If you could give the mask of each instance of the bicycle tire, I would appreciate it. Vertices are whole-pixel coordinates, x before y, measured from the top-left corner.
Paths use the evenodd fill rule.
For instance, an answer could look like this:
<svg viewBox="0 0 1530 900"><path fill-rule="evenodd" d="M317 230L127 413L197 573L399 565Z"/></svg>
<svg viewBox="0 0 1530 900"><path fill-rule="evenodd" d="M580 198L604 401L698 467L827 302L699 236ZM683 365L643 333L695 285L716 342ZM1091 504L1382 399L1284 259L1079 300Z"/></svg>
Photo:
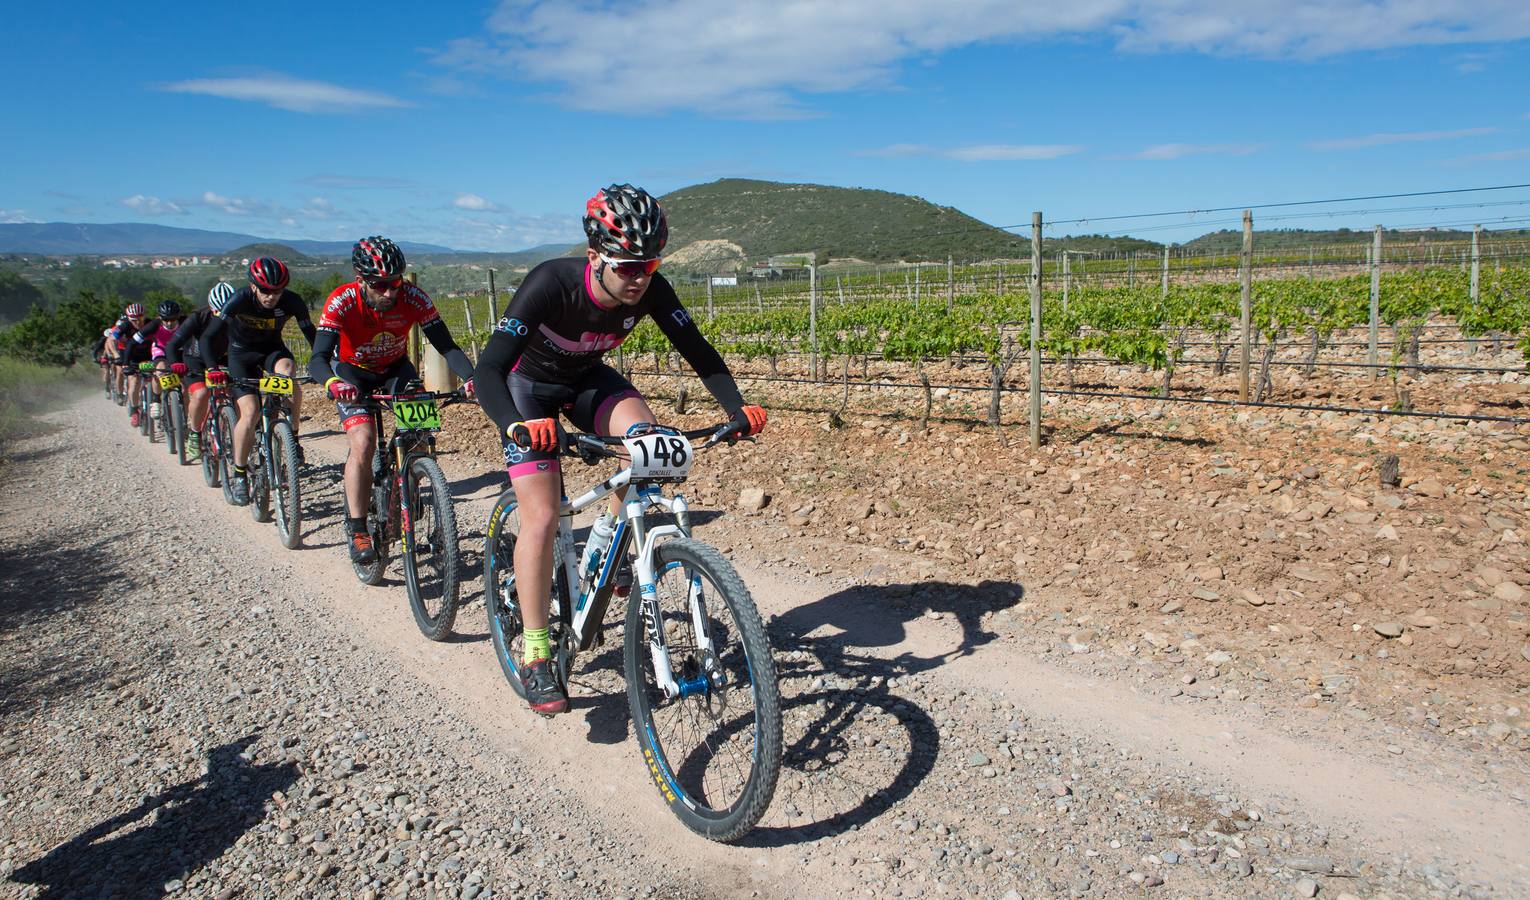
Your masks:
<svg viewBox="0 0 1530 900"><path fill-rule="evenodd" d="M523 649L523 624L515 585L514 550L520 527L517 502L513 490L506 489L496 501L485 530L484 561L484 595L490 635L496 658L505 677L518 697L525 700L526 694L519 667ZM553 581L550 590L550 600L567 610L569 594L566 573L562 564L561 536L554 543Z"/></svg>
<svg viewBox="0 0 1530 900"><path fill-rule="evenodd" d="M153 443L152 418L149 414L148 389L146 385L141 383L138 397L136 404L139 414L139 429L141 434L148 437L149 441ZM144 381L140 377L140 382Z"/></svg>
<svg viewBox="0 0 1530 900"><path fill-rule="evenodd" d="M406 460L403 490L396 501L400 518L403 567L411 611L422 634L432 641L444 641L452 632L460 597L460 557L457 528L448 482L437 461L427 456L416 456ZM422 548L432 561L422 568ZM439 599L435 613L430 611L432 595ZM429 580L427 570L434 568L437 578Z"/></svg>
<svg viewBox="0 0 1530 900"><path fill-rule="evenodd" d="M655 681L641 590L628 595L624 660L630 711L649 774L674 814L691 830L715 842L736 841L754 828L771 803L782 764L782 715L777 674L764 624L743 580L718 550L692 539L678 537L659 544L654 551L659 618L655 624L664 630L676 681L703 684L697 692L668 700ZM710 633L716 652L710 657L727 682L715 688L706 673L707 653L696 645L689 599L700 579L711 584L704 594ZM698 746L680 755L678 729L711 730ZM748 697L750 705L739 717L729 708L735 697ZM718 619L725 609L732 620L731 627ZM724 754L731 758L723 765L714 764ZM729 752L748 744L747 753Z"/></svg>
<svg viewBox="0 0 1530 900"><path fill-rule="evenodd" d="M272 430L272 445L270 449L271 466L269 470L275 489L275 501L274 508L277 528L284 547L295 550L301 543L301 490L297 452L297 440L292 431L290 423L284 420L278 420Z"/></svg>
<svg viewBox="0 0 1530 900"><path fill-rule="evenodd" d="M216 424L220 449L221 484L225 501L230 505L236 505L233 493L233 483L237 476L234 472L233 444L237 415L232 406L224 406L219 412Z"/></svg>
<svg viewBox="0 0 1530 900"><path fill-rule="evenodd" d="M207 420L199 431L200 461L204 482L209 487L215 488L220 486L222 482L221 459L215 448L217 447L216 432L216 417L209 413Z"/></svg>
<svg viewBox="0 0 1530 900"><path fill-rule="evenodd" d="M171 455L176 456L180 465L186 465L185 452L185 414L180 391L162 392L162 410L164 418L162 424L167 442L167 450Z"/></svg>
<svg viewBox="0 0 1530 900"><path fill-rule="evenodd" d="M249 504L252 520L258 523L269 523L272 519L271 486L272 475L270 458L269 435L257 435L253 456L247 461L247 471L249 475Z"/></svg>

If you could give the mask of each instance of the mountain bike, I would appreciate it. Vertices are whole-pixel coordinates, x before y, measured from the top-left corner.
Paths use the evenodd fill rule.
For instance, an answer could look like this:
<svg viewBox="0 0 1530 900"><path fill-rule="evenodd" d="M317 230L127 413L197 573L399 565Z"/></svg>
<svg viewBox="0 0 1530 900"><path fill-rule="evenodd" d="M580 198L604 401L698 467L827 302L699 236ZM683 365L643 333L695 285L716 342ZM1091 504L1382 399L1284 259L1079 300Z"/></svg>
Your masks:
<svg viewBox="0 0 1530 900"><path fill-rule="evenodd" d="M274 508L276 524L283 545L289 549L297 548L301 540L301 509L297 442L289 418L288 402L293 393L293 376L267 374L258 379L231 379L236 383L259 390L259 417L255 444L247 468L249 496L252 518L261 524L272 520L272 488L276 494ZM225 479L232 475L232 445L233 427L231 423L228 430L229 466L225 473Z"/></svg>
<svg viewBox="0 0 1530 900"><path fill-rule="evenodd" d="M233 503L231 482L234 409L228 382L228 375L225 369L214 367L207 370L203 380L210 395L208 413L201 429L201 459L204 482L210 487L222 487L226 502Z"/></svg>
<svg viewBox="0 0 1530 900"><path fill-rule="evenodd" d="M181 378L172 372L158 372L157 379L160 390L159 398L161 413L159 425L167 439L168 451L173 455L177 455L180 465L187 464L185 444L187 435L186 410Z"/></svg>
<svg viewBox="0 0 1530 900"><path fill-rule="evenodd" d="M766 631L751 595L734 568L719 551L691 537L689 509L682 495L665 496L661 484L684 482L697 452L734 438L739 426L732 424L686 432L659 426L620 438L570 433L562 452L593 464L604 458L627 460L628 466L572 501L564 496L555 544L549 630L554 675L565 687L577 654L602 642L602 624L622 564L630 560L638 589L629 592L625 617L624 672L631 715L649 774L674 813L688 828L714 841L735 841L750 831L766 811L774 792L782 760L782 713L776 670ZM513 560L520 524L513 486L497 498L485 530L484 587L492 644L503 672L518 695L526 696L519 662L524 642ZM572 517L624 488L628 488L607 547L589 550L573 540ZM644 518L650 508L668 512L675 523L650 526ZM705 443L693 448L691 438L707 438Z"/></svg>
<svg viewBox="0 0 1530 900"><path fill-rule="evenodd" d="M450 635L457 611L460 591L460 561L457 526L448 482L435 458L435 432L440 430L440 408L467 400L461 391L441 393L422 390L417 382L394 394L374 393L364 400L377 439L372 462L373 491L366 524L378 557L369 564L351 563L358 579L369 585L381 584L393 541L400 542L408 598L416 624L426 637L439 642ZM394 417L395 429L384 450L381 411L386 404Z"/></svg>
<svg viewBox="0 0 1530 900"><path fill-rule="evenodd" d="M157 439L156 419L150 415L153 399L153 394L151 380L154 376L154 366L152 362L140 362L138 366L138 384L137 395L134 402L139 415L139 427L142 434L148 437L151 444Z"/></svg>

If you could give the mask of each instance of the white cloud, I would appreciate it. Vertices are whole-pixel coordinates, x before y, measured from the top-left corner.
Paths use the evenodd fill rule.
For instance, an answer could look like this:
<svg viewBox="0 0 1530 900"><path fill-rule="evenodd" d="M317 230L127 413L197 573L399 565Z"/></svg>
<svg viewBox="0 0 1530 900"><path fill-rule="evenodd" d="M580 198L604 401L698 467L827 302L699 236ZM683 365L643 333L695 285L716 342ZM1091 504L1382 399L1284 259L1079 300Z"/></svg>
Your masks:
<svg viewBox="0 0 1530 900"><path fill-rule="evenodd" d="M272 211L266 204L256 201L239 198L227 197L212 191L205 191L200 201L203 205L217 209L231 215L241 216L264 215Z"/></svg>
<svg viewBox="0 0 1530 900"><path fill-rule="evenodd" d="M1221 155L1250 155L1264 148L1264 144L1253 143L1245 144L1201 144L1168 143L1150 146L1135 154L1125 157L1126 159L1145 160L1173 160L1188 156Z"/></svg>
<svg viewBox="0 0 1530 900"><path fill-rule="evenodd" d="M26 211L21 209L0 209L0 223L11 224L19 224L36 222L37 221L27 216Z"/></svg>
<svg viewBox="0 0 1530 900"><path fill-rule="evenodd" d="M121 200L123 204L142 214L151 216L168 215L186 215L186 210L176 203L163 200L157 197L136 194Z"/></svg>
<svg viewBox="0 0 1530 900"><path fill-rule="evenodd" d="M461 193L455 199L452 204L458 208L473 211L496 211L500 208L495 204L478 195L467 193Z"/></svg>
<svg viewBox="0 0 1530 900"><path fill-rule="evenodd" d="M923 157L940 157L964 162L1049 160L1081 152L1086 148L1076 145L1032 145L986 144L952 148L945 148L916 144L894 144L886 147L858 152L860 156L896 158Z"/></svg>
<svg viewBox="0 0 1530 900"><path fill-rule="evenodd" d="M1311 149L1322 150L1336 150L1355 149L1406 142L1427 142L1490 135L1496 133L1500 129L1489 127L1443 131L1437 131L1402 133L1375 133L1359 137L1307 142L1306 146Z"/></svg>
<svg viewBox="0 0 1530 900"><path fill-rule="evenodd" d="M276 108L305 113L340 112L359 112L372 109L406 107L412 104L383 93L347 88L325 82L300 79L280 74L254 76L196 79L158 85L157 89L169 92L197 94L237 100L263 103Z"/></svg>
<svg viewBox="0 0 1530 900"><path fill-rule="evenodd" d="M331 202L323 197L313 197L308 199L304 206L299 211L304 218L326 220L333 218L337 211Z"/></svg>
<svg viewBox="0 0 1530 900"><path fill-rule="evenodd" d="M1449 161L1453 165L1461 165L1488 162L1504 162L1524 160L1530 160L1530 148L1520 148L1465 156Z"/></svg>
<svg viewBox="0 0 1530 900"><path fill-rule="evenodd" d="M785 4L763 0L738 0L722 9L709 0L637 0L615 7L593 0L502 0L482 35L455 40L436 53L435 61L457 74L491 74L555 87L562 102L573 107L615 112L687 109L740 118L787 118L805 116L804 95L891 86L902 65L966 46L1064 38L1107 39L1126 52L1182 51L1267 58L1316 58L1351 52L1437 44L1505 42L1530 36L1530 4L1518 0L1371 0L1363 4L1318 0L1081 0L1045 4L1034 0L952 0L934 5L923 0L806 0ZM641 35L641 59L625 51Z"/></svg>

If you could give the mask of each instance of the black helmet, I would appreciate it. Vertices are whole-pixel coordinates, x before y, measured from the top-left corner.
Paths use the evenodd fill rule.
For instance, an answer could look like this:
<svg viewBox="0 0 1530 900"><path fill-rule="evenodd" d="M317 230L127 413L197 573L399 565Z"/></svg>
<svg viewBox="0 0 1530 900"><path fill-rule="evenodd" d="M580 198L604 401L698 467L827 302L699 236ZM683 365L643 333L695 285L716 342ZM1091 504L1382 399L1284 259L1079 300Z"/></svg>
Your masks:
<svg viewBox="0 0 1530 900"><path fill-rule="evenodd" d="M160 303L157 308L157 315L159 319L175 318L179 318L183 316L181 304L176 301L172 300L165 300Z"/></svg>
<svg viewBox="0 0 1530 900"><path fill-rule="evenodd" d="M279 260L269 257L262 257L252 260L249 266L248 276L251 284L269 291L285 288L291 279L287 266Z"/></svg>
<svg viewBox="0 0 1530 900"><path fill-rule="evenodd" d="M665 213L657 200L644 190L628 184L613 185L598 192L588 200L583 225L588 238L589 247L603 253L646 259L659 258L668 239L668 228Z"/></svg>
<svg viewBox="0 0 1530 900"><path fill-rule="evenodd" d="M382 236L370 236L357 241L353 248L352 259L353 268L358 276L364 279L389 279L401 276L404 272L406 265L404 254L394 242Z"/></svg>

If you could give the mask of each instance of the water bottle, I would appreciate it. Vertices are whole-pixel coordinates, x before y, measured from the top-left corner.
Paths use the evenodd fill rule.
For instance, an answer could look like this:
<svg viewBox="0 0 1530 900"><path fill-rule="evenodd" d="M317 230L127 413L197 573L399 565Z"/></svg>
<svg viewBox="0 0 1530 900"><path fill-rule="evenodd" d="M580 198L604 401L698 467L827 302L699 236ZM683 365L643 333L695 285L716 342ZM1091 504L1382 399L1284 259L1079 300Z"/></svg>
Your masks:
<svg viewBox="0 0 1530 900"><path fill-rule="evenodd" d="M582 568L586 579L594 578L603 555L610 543L615 530L615 520L610 511L601 512L593 524L586 545Z"/></svg>

